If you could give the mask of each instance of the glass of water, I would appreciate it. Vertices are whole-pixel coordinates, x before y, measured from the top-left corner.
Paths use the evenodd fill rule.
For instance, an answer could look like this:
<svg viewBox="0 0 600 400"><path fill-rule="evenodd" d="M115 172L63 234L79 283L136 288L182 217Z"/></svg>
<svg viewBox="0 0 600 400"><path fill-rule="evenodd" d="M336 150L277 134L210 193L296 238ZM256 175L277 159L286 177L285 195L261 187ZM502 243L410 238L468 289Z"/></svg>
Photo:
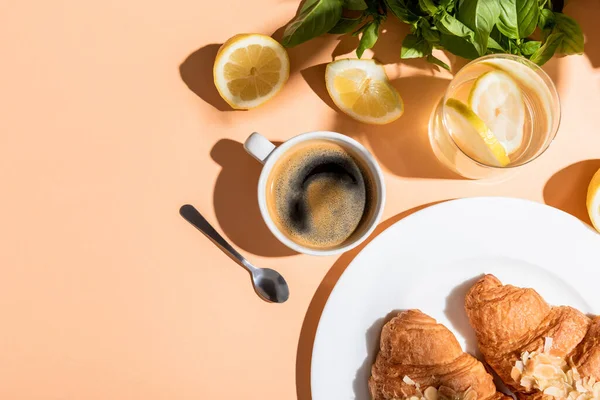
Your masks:
<svg viewBox="0 0 600 400"><path fill-rule="evenodd" d="M504 171L529 163L541 155L548 147L556 135L560 120L560 104L558 94L552 80L540 67L523 57L505 54L483 56L464 66L454 77L441 100L434 110L429 123L429 134L433 150L440 161L448 167L463 176L474 179L493 177Z"/></svg>

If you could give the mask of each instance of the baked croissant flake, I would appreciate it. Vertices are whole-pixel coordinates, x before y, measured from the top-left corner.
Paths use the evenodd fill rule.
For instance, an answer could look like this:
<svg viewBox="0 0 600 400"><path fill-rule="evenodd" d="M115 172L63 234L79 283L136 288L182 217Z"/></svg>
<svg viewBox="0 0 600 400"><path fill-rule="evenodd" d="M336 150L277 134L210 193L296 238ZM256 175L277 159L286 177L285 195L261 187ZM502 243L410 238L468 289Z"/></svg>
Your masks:
<svg viewBox="0 0 600 400"><path fill-rule="evenodd" d="M496 391L492 377L485 369L482 363L462 350L454 335L444 326L438 323L432 318L418 310L410 310L401 312L383 327L380 342L380 350L373 366L369 386L373 400L424 400L485 400L509 398Z"/></svg>
<svg viewBox="0 0 600 400"><path fill-rule="evenodd" d="M494 275L486 275L473 285L465 297L465 308L471 324L476 332L480 350L488 363L506 384L522 399L541 399L600 400L600 323L600 317L590 318L574 308L566 306L550 306L534 289L503 285Z"/></svg>

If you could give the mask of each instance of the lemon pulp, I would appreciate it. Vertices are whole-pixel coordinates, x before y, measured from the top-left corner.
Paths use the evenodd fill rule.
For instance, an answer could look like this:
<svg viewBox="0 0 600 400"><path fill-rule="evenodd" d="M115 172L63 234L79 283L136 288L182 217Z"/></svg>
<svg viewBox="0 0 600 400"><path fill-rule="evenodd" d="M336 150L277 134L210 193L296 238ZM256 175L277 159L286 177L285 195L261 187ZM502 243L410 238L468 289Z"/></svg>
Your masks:
<svg viewBox="0 0 600 400"><path fill-rule="evenodd" d="M492 166L503 167L507 166L511 162L504 148L500 143L498 139L481 118L468 106L462 102L453 98L446 100L446 120L452 136L459 147L470 157L484 164Z"/></svg>
<svg viewBox="0 0 600 400"><path fill-rule="evenodd" d="M472 86L469 98L469 106L494 134L505 149L507 154L511 154L518 150L523 142L526 110L522 92L517 83L505 72L498 70L492 70L481 75Z"/></svg>
<svg viewBox="0 0 600 400"><path fill-rule="evenodd" d="M289 77L289 58L284 48L277 42L268 36L256 34L236 35L223 44L216 57L214 69L214 78L215 84L220 94L233 108L244 109L254 108L264 103L277 94Z"/></svg>
<svg viewBox="0 0 600 400"><path fill-rule="evenodd" d="M345 113L358 121L376 124L383 124L391 122L400 117L403 111L403 104L400 95L390 83L382 66L371 60L340 60L329 64L326 71L326 82L328 91L335 104Z"/></svg>

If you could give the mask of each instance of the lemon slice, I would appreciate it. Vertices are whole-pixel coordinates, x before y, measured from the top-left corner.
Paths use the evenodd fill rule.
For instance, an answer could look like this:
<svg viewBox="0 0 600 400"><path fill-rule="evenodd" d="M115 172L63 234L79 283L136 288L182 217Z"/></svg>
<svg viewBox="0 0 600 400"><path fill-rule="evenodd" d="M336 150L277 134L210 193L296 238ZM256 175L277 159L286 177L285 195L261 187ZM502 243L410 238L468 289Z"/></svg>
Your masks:
<svg viewBox="0 0 600 400"><path fill-rule="evenodd" d="M553 95L549 86L542 77L543 72L538 66L531 67L519 61L502 58L486 60L484 63L511 76L519 85L522 89L528 93L536 107L541 109L536 110L536 124L541 129L550 129L552 123L553 115L560 114L560 109L553 111Z"/></svg>
<svg viewBox="0 0 600 400"><path fill-rule="evenodd" d="M361 122L376 124L387 124L399 118L403 112L403 102L398 92L390 83L382 65L377 63L373 60L363 60L349 59L335 61L328 64L326 70L326 86L330 96L338 108L351 117Z"/></svg>
<svg viewBox="0 0 600 400"><path fill-rule="evenodd" d="M214 83L221 97L234 109L249 109L261 105L276 95L281 89L289 77L289 57L283 46L269 36L258 34L241 34L233 37L224 43L219 50L216 57L213 70Z"/></svg>
<svg viewBox="0 0 600 400"><path fill-rule="evenodd" d="M470 109L467 105L456 99L451 98L446 101L446 119L448 127L457 145L468 155L472 158L487 165L500 167L504 167L511 162L504 148L500 143L494 133L489 129L481 118Z"/></svg>
<svg viewBox="0 0 600 400"><path fill-rule="evenodd" d="M593 177L589 185L588 189L586 205L591 220L594 227L600 232L600 170L598 170Z"/></svg>
<svg viewBox="0 0 600 400"><path fill-rule="evenodd" d="M523 144L525 120L525 105L520 87L511 76L501 70L495 70L484 73L477 79L471 89L469 97L469 106L485 123L505 149L507 154L514 153Z"/></svg>

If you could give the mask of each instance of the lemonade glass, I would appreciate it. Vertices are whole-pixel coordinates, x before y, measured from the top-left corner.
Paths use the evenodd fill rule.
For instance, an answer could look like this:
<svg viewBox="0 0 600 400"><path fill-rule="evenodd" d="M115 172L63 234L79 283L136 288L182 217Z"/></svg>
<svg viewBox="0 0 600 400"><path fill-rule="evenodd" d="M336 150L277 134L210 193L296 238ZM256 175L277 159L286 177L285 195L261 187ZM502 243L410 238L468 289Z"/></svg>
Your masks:
<svg viewBox="0 0 600 400"><path fill-rule="evenodd" d="M470 62L457 73L433 112L429 124L429 134L432 147L438 159L448 167L465 177L476 179L493 177L533 161L546 150L556 135L560 120L560 104L558 94L552 80L540 67L523 57L505 54L496 54L482 57Z"/></svg>

